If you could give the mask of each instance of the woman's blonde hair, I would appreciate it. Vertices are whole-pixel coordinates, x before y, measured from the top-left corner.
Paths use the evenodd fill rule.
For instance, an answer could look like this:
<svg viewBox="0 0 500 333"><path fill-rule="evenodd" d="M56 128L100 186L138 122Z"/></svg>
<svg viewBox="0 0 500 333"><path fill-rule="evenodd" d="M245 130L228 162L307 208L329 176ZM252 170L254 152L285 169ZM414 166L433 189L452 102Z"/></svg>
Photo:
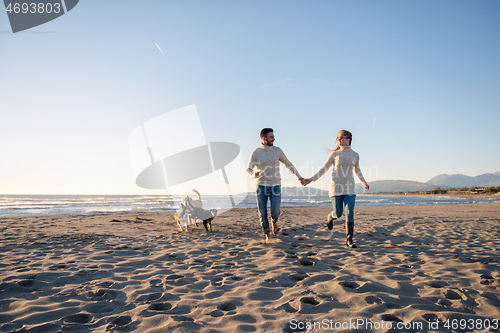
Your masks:
<svg viewBox="0 0 500 333"><path fill-rule="evenodd" d="M349 139L349 145L351 145L352 141L352 133L349 131L343 129L338 132L338 133L335 140L335 147L333 150L329 149L330 152L335 151L340 149L340 142L338 139L339 136L344 135Z"/></svg>

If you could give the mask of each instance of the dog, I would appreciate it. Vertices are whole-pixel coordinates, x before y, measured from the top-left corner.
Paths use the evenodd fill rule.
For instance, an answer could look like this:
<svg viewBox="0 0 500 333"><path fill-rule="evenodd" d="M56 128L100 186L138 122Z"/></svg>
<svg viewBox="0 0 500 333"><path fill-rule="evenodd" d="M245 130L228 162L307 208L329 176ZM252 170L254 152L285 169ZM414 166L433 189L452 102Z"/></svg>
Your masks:
<svg viewBox="0 0 500 333"><path fill-rule="evenodd" d="M194 224L197 226L199 222L203 222L206 231L212 231L212 222L217 214L217 209L206 210L202 208L203 206L199 192L193 189L193 191L198 195L198 199L193 199L188 196L184 197L181 201L181 206L180 210L175 213L174 217L181 231L184 231L184 227L189 232L189 226Z"/></svg>
<svg viewBox="0 0 500 333"><path fill-rule="evenodd" d="M191 190L196 193L199 199L193 199L189 196L185 196L181 201L181 209L175 213L174 217L181 231L184 231L183 226L188 230L190 225L195 224L198 226L198 222L192 219L191 218L191 213L195 207L199 208L203 208L203 205L200 194L196 189Z"/></svg>
<svg viewBox="0 0 500 333"><path fill-rule="evenodd" d="M190 205L194 207L203 208L203 202L202 202L200 193L197 190L193 189L192 191L196 193L198 197L198 199L192 199L191 197L187 196L182 199L184 203L184 204L188 204L188 201Z"/></svg>

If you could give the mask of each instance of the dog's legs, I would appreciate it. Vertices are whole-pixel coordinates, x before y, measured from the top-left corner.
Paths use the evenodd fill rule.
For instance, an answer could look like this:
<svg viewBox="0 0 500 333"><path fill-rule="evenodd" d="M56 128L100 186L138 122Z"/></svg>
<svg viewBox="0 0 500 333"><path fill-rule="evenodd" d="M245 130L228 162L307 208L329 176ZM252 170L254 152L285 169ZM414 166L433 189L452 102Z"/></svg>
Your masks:
<svg viewBox="0 0 500 333"><path fill-rule="evenodd" d="M177 214L177 212L174 216L175 219L178 225L178 226L182 232L183 231L184 231L182 227L178 217Z"/></svg>

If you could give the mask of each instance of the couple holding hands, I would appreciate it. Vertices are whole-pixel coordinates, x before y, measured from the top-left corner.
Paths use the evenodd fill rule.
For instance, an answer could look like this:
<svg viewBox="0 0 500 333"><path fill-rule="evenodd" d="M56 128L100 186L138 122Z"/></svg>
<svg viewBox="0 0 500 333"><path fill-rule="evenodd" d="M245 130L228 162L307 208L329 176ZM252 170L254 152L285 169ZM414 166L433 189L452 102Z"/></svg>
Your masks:
<svg viewBox="0 0 500 333"><path fill-rule="evenodd" d="M256 193L259 213L262 229L266 236L266 240L271 239L271 231L268 218L267 205L268 200L270 201L271 211L272 233L276 236L280 230L277 223L280 214L281 192L280 162L284 164L290 172L296 176L304 187L312 182L316 181L327 172L329 168L333 165L332 179L329 194L332 200L333 209L327 218L327 227L332 230L334 220L341 217L345 207L346 225L346 247L357 248L353 241L354 229L354 210L356 195L353 173L355 173L366 189L370 189L362 174L359 165L359 155L351 149L352 133L346 130L340 130L337 135L334 149L330 153L326 162L312 177L306 179L302 177L280 148L274 145L275 139L273 129L269 128L263 128L260 134L262 144L251 153L246 172L249 177L256 179L257 183Z"/></svg>

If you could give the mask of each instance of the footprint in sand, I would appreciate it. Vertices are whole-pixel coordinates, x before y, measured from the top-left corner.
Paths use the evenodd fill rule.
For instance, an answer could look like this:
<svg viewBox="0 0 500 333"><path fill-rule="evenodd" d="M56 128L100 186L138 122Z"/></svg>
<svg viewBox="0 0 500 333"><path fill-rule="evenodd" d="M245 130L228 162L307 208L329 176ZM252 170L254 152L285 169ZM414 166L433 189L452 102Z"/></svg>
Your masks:
<svg viewBox="0 0 500 333"><path fill-rule="evenodd" d="M358 288L359 286L360 285L355 282L342 281L342 282L338 283L342 286L349 289L353 289L353 290Z"/></svg>
<svg viewBox="0 0 500 333"><path fill-rule="evenodd" d="M153 287L161 287L162 285L162 280L160 279L153 279L149 281L150 286Z"/></svg>
<svg viewBox="0 0 500 333"><path fill-rule="evenodd" d="M209 313L209 315L213 317L220 317L224 315L224 314L225 313L220 310L215 310Z"/></svg>
<svg viewBox="0 0 500 333"><path fill-rule="evenodd" d="M120 326L124 326L129 324L133 321L132 320L130 316L120 316L113 319L112 319L110 323L113 325Z"/></svg>
<svg viewBox="0 0 500 333"><path fill-rule="evenodd" d="M173 281L178 280L185 277L184 275L177 274L173 274L168 276L164 279L167 281Z"/></svg>
<svg viewBox="0 0 500 333"><path fill-rule="evenodd" d="M392 314L384 314L386 315L382 315L382 320L386 321L395 322L403 322L403 320Z"/></svg>
<svg viewBox="0 0 500 333"><path fill-rule="evenodd" d="M152 303L149 307L148 309L154 311L167 311L171 309L172 307L170 303L164 302L160 302L156 303Z"/></svg>
<svg viewBox="0 0 500 333"><path fill-rule="evenodd" d="M211 281L211 285L214 286L222 286L223 277L218 276L214 277Z"/></svg>
<svg viewBox="0 0 500 333"><path fill-rule="evenodd" d="M282 297L283 295L281 291L275 289L265 288L258 288L253 291L249 293L248 294L249 299L254 300L266 300L270 301L272 300L276 300Z"/></svg>
<svg viewBox="0 0 500 333"><path fill-rule="evenodd" d="M239 321L239 322L251 324L253 323L257 323L257 320L252 315L246 314L242 314L238 315L235 315L231 317L231 320ZM247 325L247 326L252 327L254 326L251 326ZM252 330L255 331L255 330L256 329Z"/></svg>
<svg viewBox="0 0 500 333"><path fill-rule="evenodd" d="M98 284L97 285L97 286L102 287L109 288L116 282L110 281L104 281Z"/></svg>
<svg viewBox="0 0 500 333"><path fill-rule="evenodd" d="M304 266L310 266L314 265L314 261L310 259L307 257L301 257L303 258L299 258L299 263Z"/></svg>
<svg viewBox="0 0 500 333"><path fill-rule="evenodd" d="M176 305L175 307L168 311L170 312L167 313L172 314L180 314L178 315L188 314L192 312L192 307L189 305Z"/></svg>
<svg viewBox="0 0 500 333"><path fill-rule="evenodd" d="M27 279L19 281L18 280L17 284L22 287L26 288L30 288L31 287L35 284L35 280L33 279Z"/></svg>
<svg viewBox="0 0 500 333"><path fill-rule="evenodd" d="M365 301L369 304L382 304L383 302L383 300L376 296L367 296L365 299Z"/></svg>
<svg viewBox="0 0 500 333"><path fill-rule="evenodd" d="M230 276L230 279L236 281L242 280L244 278L237 276Z"/></svg>
<svg viewBox="0 0 500 333"><path fill-rule="evenodd" d="M455 300L461 300L463 299L461 295L454 291L454 290L449 289L444 292L444 296L448 299Z"/></svg>
<svg viewBox="0 0 500 333"><path fill-rule="evenodd" d="M232 301L227 301L229 302L225 302L218 305L217 308L222 311L224 311L226 312L235 310L237 307L236 303Z"/></svg>
<svg viewBox="0 0 500 333"><path fill-rule="evenodd" d="M159 300L163 295L163 293L150 293L152 294L142 295L137 298L135 302L142 303L148 303L150 302Z"/></svg>
<svg viewBox="0 0 500 333"><path fill-rule="evenodd" d="M87 297L90 298L112 299L116 298L120 292L114 290L104 289L99 289L96 291L92 291L87 294Z"/></svg>
<svg viewBox="0 0 500 333"><path fill-rule="evenodd" d="M298 273L290 275L289 278L295 281L299 281L303 280L308 277L308 274L302 272L298 272Z"/></svg>
<svg viewBox="0 0 500 333"><path fill-rule="evenodd" d="M194 258L193 263L198 264L203 264L207 263L207 259L195 259Z"/></svg>
<svg viewBox="0 0 500 333"><path fill-rule="evenodd" d="M446 299L439 299L436 303L436 304L441 305L447 307L452 305L451 301L450 301Z"/></svg>
<svg viewBox="0 0 500 333"><path fill-rule="evenodd" d="M317 300L312 297L303 297L305 298L301 298L300 301L301 303L314 306L318 305L320 303Z"/></svg>
<svg viewBox="0 0 500 333"><path fill-rule="evenodd" d="M484 285L490 285L494 283L495 282L495 278L490 274L486 273L487 274L483 274L480 276L481 280L480 283Z"/></svg>
<svg viewBox="0 0 500 333"><path fill-rule="evenodd" d="M400 309L402 306L398 304L394 303L385 303L385 307L388 309Z"/></svg>
<svg viewBox="0 0 500 333"><path fill-rule="evenodd" d="M66 264L56 264L51 266L50 265L49 270L55 270L62 269L66 267Z"/></svg>
<svg viewBox="0 0 500 333"><path fill-rule="evenodd" d="M90 314L84 313L77 313L79 314L75 314L64 317L63 320L64 323L69 323L84 324L89 323L92 319L93 318Z"/></svg>
<svg viewBox="0 0 500 333"><path fill-rule="evenodd" d="M255 332L256 330L256 328L254 326L250 325L239 325L237 326L236 327L236 331L241 332Z"/></svg>
<svg viewBox="0 0 500 333"><path fill-rule="evenodd" d="M114 311L116 307L117 306L107 302L101 302L97 303L92 303L87 306L83 309L90 313L97 314L102 313L106 313Z"/></svg>
<svg viewBox="0 0 500 333"><path fill-rule="evenodd" d="M449 284L443 281L434 281L429 284L429 286L430 286L434 288L442 288L448 286Z"/></svg>
<svg viewBox="0 0 500 333"><path fill-rule="evenodd" d="M291 306L289 302L282 304L281 306L276 309L277 310L283 309L285 312L290 313L294 313L298 311L298 309L297 309L292 306Z"/></svg>
<svg viewBox="0 0 500 333"><path fill-rule="evenodd" d="M271 284L275 284L279 282L279 281L273 278L271 278L264 280L264 283Z"/></svg>
<svg viewBox="0 0 500 333"><path fill-rule="evenodd" d="M422 318L428 322L435 322L438 318L439 317L435 314L426 314L422 315Z"/></svg>
<svg viewBox="0 0 500 333"><path fill-rule="evenodd" d="M179 322L192 322L196 321L194 319L190 317L184 316L180 315L182 316L173 316L171 317L174 321Z"/></svg>
<svg viewBox="0 0 500 333"><path fill-rule="evenodd" d="M207 299L214 299L222 296L223 294L224 296L224 291L212 291L214 292L209 292L204 295L204 298Z"/></svg>

